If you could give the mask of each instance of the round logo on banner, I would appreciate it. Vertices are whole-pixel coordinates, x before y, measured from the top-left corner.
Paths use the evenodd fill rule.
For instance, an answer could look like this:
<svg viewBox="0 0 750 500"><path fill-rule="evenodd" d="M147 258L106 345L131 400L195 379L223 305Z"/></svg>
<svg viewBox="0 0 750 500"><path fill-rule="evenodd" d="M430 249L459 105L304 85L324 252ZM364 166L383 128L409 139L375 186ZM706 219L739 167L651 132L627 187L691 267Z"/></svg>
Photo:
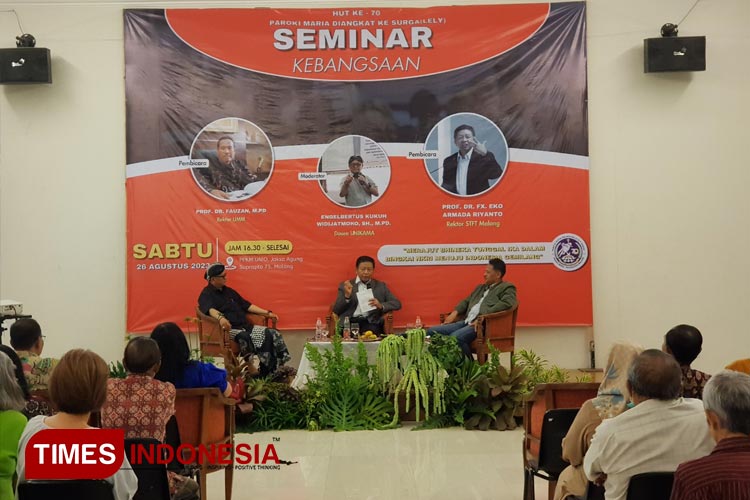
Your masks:
<svg viewBox="0 0 750 500"><path fill-rule="evenodd" d="M588 256L588 249L584 240L577 235L571 233L567 233L559 236L552 242L553 262L556 267L564 271L575 271L581 268L586 263Z"/></svg>

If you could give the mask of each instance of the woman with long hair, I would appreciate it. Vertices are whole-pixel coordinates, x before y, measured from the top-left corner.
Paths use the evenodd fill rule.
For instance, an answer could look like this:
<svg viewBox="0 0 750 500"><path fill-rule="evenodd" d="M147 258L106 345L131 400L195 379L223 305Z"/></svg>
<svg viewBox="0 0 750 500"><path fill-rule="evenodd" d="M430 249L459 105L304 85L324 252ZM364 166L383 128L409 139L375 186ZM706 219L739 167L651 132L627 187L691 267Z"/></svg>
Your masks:
<svg viewBox="0 0 750 500"><path fill-rule="evenodd" d="M190 350L184 334L178 325L172 322L167 322L156 325L150 337L158 343L161 354L161 366L155 376L157 380L172 383L177 389L186 388L217 387L228 397L232 392L232 387L227 381L227 375L226 370L216 367L212 364L190 359Z"/></svg>

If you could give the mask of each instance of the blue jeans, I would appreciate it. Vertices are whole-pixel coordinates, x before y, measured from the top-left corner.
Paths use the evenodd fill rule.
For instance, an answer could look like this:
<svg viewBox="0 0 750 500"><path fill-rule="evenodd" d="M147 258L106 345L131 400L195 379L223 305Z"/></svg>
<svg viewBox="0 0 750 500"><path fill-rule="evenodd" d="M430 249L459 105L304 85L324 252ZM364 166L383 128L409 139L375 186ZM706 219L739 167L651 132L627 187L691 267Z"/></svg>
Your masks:
<svg viewBox="0 0 750 500"><path fill-rule="evenodd" d="M467 324L462 320L457 322L441 325L429 328L427 333L431 335L435 334L448 335L456 338L463 352L467 357L472 358L472 354L470 345L477 336L473 326Z"/></svg>

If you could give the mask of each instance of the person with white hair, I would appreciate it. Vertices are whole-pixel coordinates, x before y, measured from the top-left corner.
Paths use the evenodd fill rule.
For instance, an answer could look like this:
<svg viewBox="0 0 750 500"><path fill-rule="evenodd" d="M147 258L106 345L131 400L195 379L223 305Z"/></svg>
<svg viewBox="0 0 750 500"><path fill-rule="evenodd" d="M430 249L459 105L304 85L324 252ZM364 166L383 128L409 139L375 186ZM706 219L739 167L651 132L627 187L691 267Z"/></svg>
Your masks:
<svg viewBox="0 0 750 500"><path fill-rule="evenodd" d="M26 403L23 392L16 379L14 362L4 352L0 352L0 407L0 462L0 498L5 499L14 498L13 485L13 478L16 467L19 441L27 422L26 418L20 411L25 407Z"/></svg>
<svg viewBox="0 0 750 500"><path fill-rule="evenodd" d="M726 370L714 375L706 384L703 394L703 400L709 431L716 445L710 455L681 464L676 471L671 500L750 500L750 375L734 371Z"/></svg>

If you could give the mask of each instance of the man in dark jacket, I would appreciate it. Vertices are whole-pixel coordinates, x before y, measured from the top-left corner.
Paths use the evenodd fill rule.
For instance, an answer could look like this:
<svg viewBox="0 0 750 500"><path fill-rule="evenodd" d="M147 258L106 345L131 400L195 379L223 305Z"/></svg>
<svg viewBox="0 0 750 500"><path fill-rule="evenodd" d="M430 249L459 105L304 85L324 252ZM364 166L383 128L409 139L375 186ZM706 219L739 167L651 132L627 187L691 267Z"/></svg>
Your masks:
<svg viewBox="0 0 750 500"><path fill-rule="evenodd" d="M361 333L370 330L376 334L384 334L384 313L401 309L401 303L390 291L385 283L372 278L375 266L374 258L367 256L360 256L356 261L356 268L357 276L353 279L347 280L340 284L337 297L332 310L342 321L344 317L349 317L352 323L358 323ZM359 304L357 293L365 292L369 288L372 292L373 299L369 299L368 304Z"/></svg>
<svg viewBox="0 0 750 500"><path fill-rule="evenodd" d="M513 284L502 280L506 271L506 264L500 258L492 258L484 271L484 283L476 287L472 293L458 304L455 308L445 319L444 324L429 329L428 334L432 335L437 334L448 335L456 337L462 350L467 357L472 357L470 345L476 337L476 321L478 316L510 309L517 305L516 288ZM465 315L465 319L456 321L459 315Z"/></svg>
<svg viewBox="0 0 750 500"><path fill-rule="evenodd" d="M503 171L492 152L488 151L484 143L480 143L476 139L473 126L463 124L456 128L454 132L454 141L459 151L445 158L443 162L443 177L442 188L452 193L462 195L473 195L481 193L489 189L491 180L497 179L502 175Z"/></svg>

